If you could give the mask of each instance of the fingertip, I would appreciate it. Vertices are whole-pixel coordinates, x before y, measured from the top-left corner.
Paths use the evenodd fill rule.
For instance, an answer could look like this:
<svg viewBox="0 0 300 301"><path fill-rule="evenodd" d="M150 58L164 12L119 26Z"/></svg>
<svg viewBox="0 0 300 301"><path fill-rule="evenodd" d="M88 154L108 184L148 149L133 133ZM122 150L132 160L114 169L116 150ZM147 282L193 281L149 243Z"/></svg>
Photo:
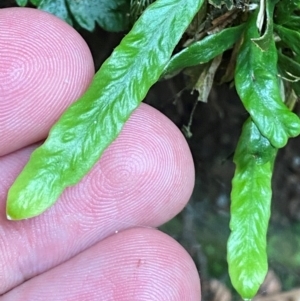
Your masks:
<svg viewBox="0 0 300 301"><path fill-rule="evenodd" d="M169 220L179 212L186 204L192 191L194 182L194 169L192 157L186 141L176 126L166 117L150 106L142 104L133 114L114 143L106 150L101 159L79 184L66 190L56 204L49 210L39 217L18 223L4 221L5 217L5 203L8 189L28 159L35 146L31 146L0 158L0 219L2 214L3 224L3 232L6 243L2 248L4 273L9 273L17 275L17 279L8 278L0 285L0 289L13 287L25 278L34 276L65 260L110 235L116 230L121 231L135 226L144 227L156 227ZM22 268L24 274L20 276L19 271L18 250L24 249ZM7 214L14 219L14 213L19 211L14 208L12 212L8 210ZM32 272L33 265L39 268ZM166 246L162 238L161 247ZM46 258L40 254L47 254ZM115 244L116 249L120 248Z"/></svg>
<svg viewBox="0 0 300 301"><path fill-rule="evenodd" d="M103 156L100 162L101 171L106 177L110 184L111 192L115 187L119 190L131 192L131 198L136 198L139 202L140 206L144 205L145 216L148 218L152 217L152 226L158 226L172 218L184 208L189 200L194 188L195 178L195 169L192 155L188 143L179 128L168 118L156 109L146 104L142 103L131 116L125 125L120 135ZM123 211L129 211L130 209L124 208ZM122 161L118 158L123 157Z"/></svg>
<svg viewBox="0 0 300 301"><path fill-rule="evenodd" d="M45 138L50 128L64 110L86 90L94 74L94 64L89 48L81 36L69 25L51 14L36 9L24 8L6 8L0 10L0 66L0 113L0 156L8 153Z"/></svg>
<svg viewBox="0 0 300 301"><path fill-rule="evenodd" d="M158 300L187 301L197 301L201 300L199 275L196 267L190 256L174 239L155 229L133 228L111 236L59 266L52 269L41 275L31 279L4 295L5 300L18 300L22 296L22 300L44 300L50 295L57 300L126 301L126 300L135 301L141 300L148 301Z"/></svg>

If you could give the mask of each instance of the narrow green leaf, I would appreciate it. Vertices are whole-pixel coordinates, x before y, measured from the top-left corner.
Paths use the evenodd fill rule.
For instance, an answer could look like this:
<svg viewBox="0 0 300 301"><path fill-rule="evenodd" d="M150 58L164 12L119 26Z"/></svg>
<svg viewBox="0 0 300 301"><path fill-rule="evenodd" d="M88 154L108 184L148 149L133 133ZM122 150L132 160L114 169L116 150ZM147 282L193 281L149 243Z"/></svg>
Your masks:
<svg viewBox="0 0 300 301"><path fill-rule="evenodd" d="M173 56L165 68L162 76L170 75L178 72L184 68L194 66L208 62L228 49L239 39L245 27L244 24L238 26L222 30L222 31L215 34L210 35L206 37L200 41L196 42L184 49L180 52Z"/></svg>
<svg viewBox="0 0 300 301"><path fill-rule="evenodd" d="M16 0L17 5L22 6L23 6L23 7L27 5L28 0Z"/></svg>
<svg viewBox="0 0 300 301"><path fill-rule="evenodd" d="M298 98L300 98L300 81L297 82L293 83L292 82L292 87L294 91Z"/></svg>
<svg viewBox="0 0 300 301"><path fill-rule="evenodd" d="M300 27L300 16L295 15L291 15L287 21L283 24L286 28L292 29L298 31L299 31Z"/></svg>
<svg viewBox="0 0 300 301"><path fill-rule="evenodd" d="M279 25L275 25L275 30L283 42L298 55L300 55L300 42L299 44L300 38L300 32L298 31L289 29Z"/></svg>
<svg viewBox="0 0 300 301"><path fill-rule="evenodd" d="M300 78L300 64L291 58L288 57L284 55L280 52L278 52L278 61L281 68L287 74L284 74L284 76L288 76L287 75L296 77Z"/></svg>
<svg viewBox="0 0 300 301"><path fill-rule="evenodd" d="M130 6L128 0L97 0L81 1L67 0L70 10L73 16L80 26L90 31L94 30L96 21L102 28L108 31L115 31L113 32L123 31L127 29L129 24L129 14Z"/></svg>
<svg viewBox="0 0 300 301"><path fill-rule="evenodd" d="M52 14L65 21L69 24L72 25L72 21L69 15L68 9L67 9L66 5L65 0L41 0L38 6L38 9L45 11Z"/></svg>
<svg viewBox="0 0 300 301"><path fill-rule="evenodd" d="M275 5L279 0L266 0L266 18L265 22L266 24L266 28L264 33L262 37L252 39L253 42L260 48L264 51L266 51L269 47L273 40L273 16Z"/></svg>
<svg viewBox="0 0 300 301"><path fill-rule="evenodd" d="M295 22L295 21L300 18L295 15L295 11L300 9L300 1L298 0L280 0L276 6L276 8L275 23L282 25L289 28L294 28L294 27L299 29L299 25L300 23Z"/></svg>
<svg viewBox="0 0 300 301"><path fill-rule="evenodd" d="M129 33L115 49L110 57L104 63L94 78L92 83L84 95L65 112L51 130L47 139L44 144L33 152L29 161L8 192L7 215L9 219L23 219L38 215L51 206L57 199L66 187L77 184L97 161L103 152L119 134L124 124L146 95L149 89L159 78L175 47L194 16L201 7L203 0L157 0L154 4L148 7Z"/></svg>
<svg viewBox="0 0 300 301"><path fill-rule="evenodd" d="M241 296L245 299L252 299L256 294L266 275L267 269L266 236L270 214L270 205L272 192L271 183L274 162L277 150L269 143L268 139L264 138L253 121L249 118L245 123L235 152L234 161L236 165L236 169L232 183L231 202L231 216L230 225L231 233L228 242L228 253L227 257L229 266L229 272L232 284Z"/></svg>
<svg viewBox="0 0 300 301"><path fill-rule="evenodd" d="M289 110L282 101L279 85L277 72L277 52L274 40L270 43L268 51L261 51L251 40L259 36L256 26L256 16L252 15L248 22L247 28L245 32L244 40L237 58L237 64L235 74L235 83L237 91L246 109L250 114L253 120L263 135L268 138L274 147L278 148L282 147L286 144L289 137L294 137L300 134L300 118Z"/></svg>

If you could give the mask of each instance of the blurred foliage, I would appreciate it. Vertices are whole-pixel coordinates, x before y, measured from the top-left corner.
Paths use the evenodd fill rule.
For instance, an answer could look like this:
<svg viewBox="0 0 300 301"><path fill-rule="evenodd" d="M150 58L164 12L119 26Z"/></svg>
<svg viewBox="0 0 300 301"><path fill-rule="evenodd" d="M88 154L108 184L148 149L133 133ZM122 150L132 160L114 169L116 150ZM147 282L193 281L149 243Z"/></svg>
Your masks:
<svg viewBox="0 0 300 301"><path fill-rule="evenodd" d="M129 22L130 6L128 0L86 0L82 1L66 0L15 0L19 6L26 6L29 2L37 8L48 12L64 20L71 25L73 25L75 21L83 28L89 31L93 31L96 23L105 30L115 32L127 30L129 27Z"/></svg>

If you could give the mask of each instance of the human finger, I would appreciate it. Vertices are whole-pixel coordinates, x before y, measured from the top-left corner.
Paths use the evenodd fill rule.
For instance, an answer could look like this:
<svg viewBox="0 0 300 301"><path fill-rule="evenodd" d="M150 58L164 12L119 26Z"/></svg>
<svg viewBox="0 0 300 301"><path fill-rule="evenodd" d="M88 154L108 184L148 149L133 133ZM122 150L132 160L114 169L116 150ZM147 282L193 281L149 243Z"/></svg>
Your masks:
<svg viewBox="0 0 300 301"><path fill-rule="evenodd" d="M24 8L7 8L0 10L0 120L0 156L45 138L50 128L56 121L65 109L81 95L87 88L94 74L93 60L88 46L78 33L66 23L54 16L36 9Z"/></svg>
<svg viewBox="0 0 300 301"><path fill-rule="evenodd" d="M191 258L179 244L168 236L154 229L135 228L118 233L100 242L61 265L37 277L33 278L0 297L0 301L33 300L37 301L50 299L58 301L64 300L80 301L85 300L94 301L141 301L160 301L164 300L177 301L200 301L200 283L197 270Z"/></svg>
<svg viewBox="0 0 300 301"><path fill-rule="evenodd" d="M114 143L110 146L92 170L77 186L68 188L55 205L42 215L28 220L17 222L5 220L5 205L7 192L11 184L26 162L33 148L26 148L1 158L0 164L0 294L32 277L41 273L68 259L115 232L138 226L143 227L155 227L169 220L183 208L188 200L192 191L194 182L194 169L192 157L185 139L175 125L161 113L147 105L142 104L133 114Z"/></svg>

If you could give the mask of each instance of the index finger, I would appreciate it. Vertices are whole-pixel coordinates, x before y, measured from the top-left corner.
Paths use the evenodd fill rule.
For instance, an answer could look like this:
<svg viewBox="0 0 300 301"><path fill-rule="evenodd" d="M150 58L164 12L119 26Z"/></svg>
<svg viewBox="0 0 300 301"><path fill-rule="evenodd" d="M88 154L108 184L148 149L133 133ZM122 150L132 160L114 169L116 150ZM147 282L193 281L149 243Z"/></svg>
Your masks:
<svg viewBox="0 0 300 301"><path fill-rule="evenodd" d="M58 18L45 12L28 8L8 8L0 10L0 124L0 156L21 148L45 138L50 128L56 121L64 110L86 90L94 74L94 66L90 51L86 43L74 29Z"/></svg>

